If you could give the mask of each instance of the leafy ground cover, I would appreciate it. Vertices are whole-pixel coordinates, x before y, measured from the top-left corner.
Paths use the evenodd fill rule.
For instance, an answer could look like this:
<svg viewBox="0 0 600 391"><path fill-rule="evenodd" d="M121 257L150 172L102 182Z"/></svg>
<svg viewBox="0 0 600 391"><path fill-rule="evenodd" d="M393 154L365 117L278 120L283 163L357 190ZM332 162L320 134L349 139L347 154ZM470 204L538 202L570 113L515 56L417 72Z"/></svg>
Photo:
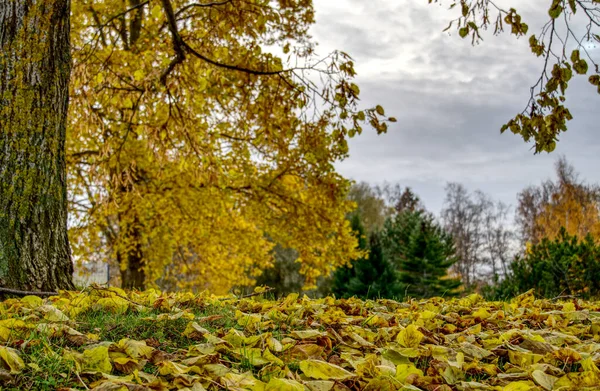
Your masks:
<svg viewBox="0 0 600 391"><path fill-rule="evenodd" d="M64 292L46 299L30 296L0 302L0 385L5 390L204 390L305 390L314 391L337 390L498 390L502 391L600 389L600 303L578 300L558 301L536 299L530 291L508 302L488 302L476 294L464 298L447 300L440 298L402 303L389 300L363 301L356 299L338 300L331 298L314 300L294 294L279 300L268 300L259 295L238 299L191 293L125 292L116 288L91 287L81 292Z"/></svg>

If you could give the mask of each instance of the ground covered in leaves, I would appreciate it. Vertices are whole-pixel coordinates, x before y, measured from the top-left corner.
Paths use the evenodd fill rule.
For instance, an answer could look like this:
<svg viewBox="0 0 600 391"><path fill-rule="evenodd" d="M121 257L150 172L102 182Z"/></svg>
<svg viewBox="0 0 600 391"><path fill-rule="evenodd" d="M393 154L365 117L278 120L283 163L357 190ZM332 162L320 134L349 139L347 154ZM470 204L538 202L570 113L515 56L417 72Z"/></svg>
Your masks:
<svg viewBox="0 0 600 391"><path fill-rule="evenodd" d="M267 300L260 295L239 299L187 293L170 294L153 291L127 293L117 288L91 287L81 292L65 292L47 299L30 296L0 302L0 389L13 390L233 390L307 390L311 391L344 390L495 390L510 391L533 390L600 390L600 303L577 300L559 301L539 300L528 292L509 302L487 302L477 295L448 300L439 298L403 303L387 300L374 301L323 299L314 300L294 294L280 300Z"/></svg>

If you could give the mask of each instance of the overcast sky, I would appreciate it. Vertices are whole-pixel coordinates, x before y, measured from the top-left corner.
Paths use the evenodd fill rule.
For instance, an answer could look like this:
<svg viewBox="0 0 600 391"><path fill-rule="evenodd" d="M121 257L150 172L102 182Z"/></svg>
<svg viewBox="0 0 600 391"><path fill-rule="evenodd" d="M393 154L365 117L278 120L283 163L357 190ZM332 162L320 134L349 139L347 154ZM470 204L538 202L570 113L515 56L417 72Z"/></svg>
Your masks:
<svg viewBox="0 0 600 391"><path fill-rule="evenodd" d="M529 52L527 38L518 40L506 33L499 38L487 33L482 44L473 47L468 40L461 40L455 31L441 32L456 13L447 10L448 0L443 6L427 4L427 0L314 0L317 22L312 31L321 56L336 48L348 52L355 60L362 100L365 106L380 104L386 109L386 115L395 116L399 121L389 127L388 134L377 136L375 131L367 131L350 141L350 158L339 164L338 169L346 177L375 184L389 182L412 187L432 212L439 213L443 203L445 184L449 181L461 182L471 190L479 189L506 203L515 205L517 193L525 187L552 176L554 161L564 154L587 181L600 183L600 97L583 77L573 79L568 90L567 105L575 118L568 123L569 130L561 136L556 150L551 154L534 155L530 145L524 143L520 136L499 133L500 126L524 108L529 96L529 87L538 79L542 63ZM532 32L537 32L547 17L548 0L532 0L528 2L505 0L496 3L514 7L521 11ZM592 49L597 56L598 49Z"/></svg>

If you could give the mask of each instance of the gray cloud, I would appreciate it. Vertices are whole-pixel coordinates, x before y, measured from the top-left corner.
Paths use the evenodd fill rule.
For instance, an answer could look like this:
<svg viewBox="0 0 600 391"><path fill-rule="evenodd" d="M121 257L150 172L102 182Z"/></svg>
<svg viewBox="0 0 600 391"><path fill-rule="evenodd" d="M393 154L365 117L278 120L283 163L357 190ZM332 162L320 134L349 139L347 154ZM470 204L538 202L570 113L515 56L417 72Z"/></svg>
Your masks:
<svg viewBox="0 0 600 391"><path fill-rule="evenodd" d="M542 65L541 60L530 54L526 38L517 40L507 34L497 37L486 34L481 45L471 46L469 41L459 39L453 30L450 34L441 32L453 15L445 8L416 1L374 0L315 0L317 23L312 32L323 50L339 49L349 52L356 60L363 105L383 104L387 114L399 118L386 135L378 136L368 130L350 142L350 158L337 165L341 173L356 180L377 183L386 181L414 187L432 211L438 212L442 205L444 184L449 181L462 182L473 190L480 189L505 202L514 204L519 190L553 175L553 164L559 154L564 154L589 181L600 182L600 173L596 168L600 162L600 140L595 132L599 118L598 95L583 78L575 78L570 84L567 102L575 119L569 123L569 131L562 136L556 152L551 155L533 155L531 148L519 137L511 134L499 135L500 126L524 108L529 96L529 86L536 82ZM537 31L546 17L543 7L547 2L537 0L519 5L532 31ZM500 1L505 5L511 1Z"/></svg>

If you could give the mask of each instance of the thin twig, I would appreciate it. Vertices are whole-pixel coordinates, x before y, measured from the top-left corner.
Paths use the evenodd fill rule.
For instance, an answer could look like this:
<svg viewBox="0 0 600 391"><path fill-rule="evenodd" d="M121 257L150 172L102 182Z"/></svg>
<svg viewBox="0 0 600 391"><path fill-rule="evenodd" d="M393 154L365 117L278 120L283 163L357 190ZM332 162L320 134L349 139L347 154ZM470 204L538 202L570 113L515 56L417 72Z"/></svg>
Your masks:
<svg viewBox="0 0 600 391"><path fill-rule="evenodd" d="M240 296L239 297L234 295L234 299L238 300L242 299L256 296L273 291L276 289L270 287L260 292L255 292L248 294ZM219 300L225 300L232 299L228 297L226 298L222 298Z"/></svg>
<svg viewBox="0 0 600 391"><path fill-rule="evenodd" d="M87 386L81 378L78 372L76 371L75 373L77 377L86 390L89 390L88 386Z"/></svg>
<svg viewBox="0 0 600 391"><path fill-rule="evenodd" d="M225 1L206 3L192 3L187 5L183 7L174 14L178 16L182 13L191 8L197 7L201 8L205 8L217 6L225 5L232 2L232 0L223 0Z"/></svg>
<svg viewBox="0 0 600 391"><path fill-rule="evenodd" d="M0 287L0 293L8 293L16 295L25 296L29 295L40 296L55 296L59 294L56 292L31 291L25 291L13 289L8 288Z"/></svg>
<svg viewBox="0 0 600 391"><path fill-rule="evenodd" d="M256 292L238 297L238 299L241 299L256 296L276 290L275 289L270 287L261 292Z"/></svg>
<svg viewBox="0 0 600 391"><path fill-rule="evenodd" d="M564 299L576 299L579 297L576 295L560 295L550 299L553 301Z"/></svg>
<svg viewBox="0 0 600 391"><path fill-rule="evenodd" d="M110 292L116 296L126 300L133 304L143 307L147 307L147 306L130 299L127 297L107 288L101 287L97 285L93 285L89 287L92 289Z"/></svg>
<svg viewBox="0 0 600 391"><path fill-rule="evenodd" d="M219 388L222 389L229 389L219 383L209 378L206 378L205 376L204 380L206 380L212 384L213 384Z"/></svg>

